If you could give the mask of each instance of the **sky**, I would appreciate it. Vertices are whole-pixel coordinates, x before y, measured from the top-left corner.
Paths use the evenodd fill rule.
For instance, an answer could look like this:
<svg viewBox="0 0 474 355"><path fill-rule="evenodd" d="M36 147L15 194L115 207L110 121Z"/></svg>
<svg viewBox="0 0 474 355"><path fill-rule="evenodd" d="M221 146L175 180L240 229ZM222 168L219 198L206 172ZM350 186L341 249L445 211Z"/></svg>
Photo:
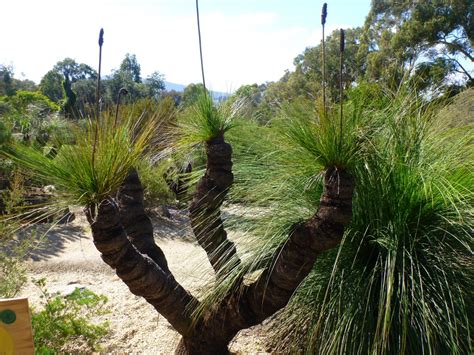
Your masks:
<svg viewBox="0 0 474 355"><path fill-rule="evenodd" d="M102 61L102 74L106 75L118 68L126 53L136 54L143 78L155 71L162 73L167 81L185 85L201 81L195 0L23 0L5 0L1 5L0 28L2 35L0 47L0 64L13 65L16 78L33 80L37 83L59 61L69 57L97 69L98 55L98 35L101 27L105 29ZM286 70L293 70L293 59L307 47L316 46L321 40L320 14L323 1L293 0L200 0L199 5L206 86L215 91L231 92L243 85L278 80ZM370 7L370 0L326 0L328 7L326 35L335 29L362 26Z"/></svg>

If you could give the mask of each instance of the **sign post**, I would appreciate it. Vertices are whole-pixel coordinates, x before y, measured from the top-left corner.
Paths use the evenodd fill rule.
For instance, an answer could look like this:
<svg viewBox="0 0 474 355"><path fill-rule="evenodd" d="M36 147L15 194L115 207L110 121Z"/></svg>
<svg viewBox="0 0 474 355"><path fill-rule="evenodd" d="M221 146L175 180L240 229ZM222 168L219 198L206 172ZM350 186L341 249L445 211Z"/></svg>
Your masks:
<svg viewBox="0 0 474 355"><path fill-rule="evenodd" d="M34 349L32 333L30 313L27 298L18 298L16 299L4 299L0 300L0 355L26 354L24 355L34 354Z"/></svg>

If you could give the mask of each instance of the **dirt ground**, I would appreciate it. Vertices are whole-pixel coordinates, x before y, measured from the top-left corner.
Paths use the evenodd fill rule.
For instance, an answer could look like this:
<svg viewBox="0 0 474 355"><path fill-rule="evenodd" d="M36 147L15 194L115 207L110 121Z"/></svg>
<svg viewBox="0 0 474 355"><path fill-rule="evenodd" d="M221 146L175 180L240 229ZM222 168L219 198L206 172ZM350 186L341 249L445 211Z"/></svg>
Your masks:
<svg viewBox="0 0 474 355"><path fill-rule="evenodd" d="M112 269L102 261L93 244L89 226L80 210L75 210L76 218L71 224L57 226L46 235L44 243L31 256L27 264L30 280L19 296L28 297L31 305L40 306L39 290L30 279L46 278L48 291L53 292L57 291L63 293L73 289L77 286L85 287L96 293L105 295L109 298L108 306L111 312L105 315L99 316L93 321L102 321L107 320L110 324L110 333L101 344L103 352L153 354L172 354L180 337L163 316L158 314L145 300L130 293L126 285L117 277ZM187 216L181 211L170 208L170 218L158 216L153 218L156 242L163 250L168 260L169 266L176 278L183 286L196 295L205 283L213 278L212 270L205 253L194 240ZM263 337L261 327L257 327L241 331L230 346L231 351L240 354L265 354Z"/></svg>

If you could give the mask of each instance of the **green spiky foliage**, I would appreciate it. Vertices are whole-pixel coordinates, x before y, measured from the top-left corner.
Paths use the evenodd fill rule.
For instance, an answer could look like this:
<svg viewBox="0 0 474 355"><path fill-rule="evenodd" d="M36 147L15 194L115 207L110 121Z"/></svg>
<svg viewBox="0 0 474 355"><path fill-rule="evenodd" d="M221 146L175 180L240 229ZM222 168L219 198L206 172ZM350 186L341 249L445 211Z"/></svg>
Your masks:
<svg viewBox="0 0 474 355"><path fill-rule="evenodd" d="M178 166L185 162L192 162L192 173L188 174L183 174L182 178L186 180L187 188L190 192L202 176L205 170L206 161L204 149L204 143L223 135L227 136L235 127L239 126L239 116L241 104L237 102L232 103L229 101L219 103L215 103L210 95L207 91L203 91L192 106L186 108L177 114L177 121L175 127L167 131L166 143L172 148L169 154ZM175 170L172 174L179 174Z"/></svg>
<svg viewBox="0 0 474 355"><path fill-rule="evenodd" d="M200 143L208 141L221 135L230 130L234 125L235 108L227 103L215 104L210 94L204 92L198 98L195 104L181 114L178 123L179 138L176 145L181 148L187 149Z"/></svg>
<svg viewBox="0 0 474 355"><path fill-rule="evenodd" d="M130 115L123 117L116 125L114 114L110 113L104 113L99 120L87 123L86 127L79 124L73 130L75 145L62 145L56 156L52 158L45 156L42 151L19 144L13 145L5 155L17 164L27 170L37 178L47 184L51 184L56 187L59 200L55 201L55 205L66 204L73 204L86 205L98 203L108 196L113 195L131 168L137 165L138 161L142 158L145 151L152 154L149 145L161 120L161 115ZM97 132L97 144L94 153L93 148L96 130Z"/></svg>
<svg viewBox="0 0 474 355"><path fill-rule="evenodd" d="M228 268L226 278L209 288L195 314L199 315L221 300L229 290L238 286L241 279L250 283L271 260L271 256L285 239L295 223L312 215L316 209L321 189L320 173L326 166L333 165L350 170L356 181L356 191L353 209L353 221L339 248L322 254L317 260L313 271L297 291L289 305L278 317L278 327L272 327L276 351L302 353L391 353L471 353L472 316L474 312L472 240L473 230L473 126L447 130L437 112L438 108L424 103L415 93L403 89L397 93L381 93L377 105L366 105L355 99L345 106L343 148L337 150L337 118L334 123L323 121L299 104L292 105L284 111L282 120L275 120L272 127L241 125L226 135L234 148L234 185L231 191L232 202L241 204L239 209L231 208L225 223L233 239L238 241L241 266Z"/></svg>
<svg viewBox="0 0 474 355"><path fill-rule="evenodd" d="M239 206L228 211L225 224L230 232L231 239L237 240L242 263L236 267L231 263L223 268L222 274L226 276L217 284L208 286L209 292L194 313L198 317L223 299L229 290L241 284L241 280L251 282L271 260L277 249L287 237L295 223L311 217L317 207L322 191L322 175L328 166L351 171L357 160L357 152L362 151L366 138L360 134L366 131L363 127L365 123L361 110L348 108L344 124L351 129L343 132L344 144L340 146L339 123L337 111L329 109L325 116L322 109L314 109L314 103L302 101L284 105L281 115L272 121L271 125L261 126L251 122L242 120L226 136L233 148L233 162L234 184L230 191L230 200Z"/></svg>

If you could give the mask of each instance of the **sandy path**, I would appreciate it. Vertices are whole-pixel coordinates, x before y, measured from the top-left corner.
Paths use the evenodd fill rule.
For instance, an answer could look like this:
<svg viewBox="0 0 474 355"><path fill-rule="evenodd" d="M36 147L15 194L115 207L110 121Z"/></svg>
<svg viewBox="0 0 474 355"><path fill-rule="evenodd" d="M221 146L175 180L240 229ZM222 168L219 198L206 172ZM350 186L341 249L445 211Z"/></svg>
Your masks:
<svg viewBox="0 0 474 355"><path fill-rule="evenodd" d="M179 334L173 330L169 323L141 298L130 293L127 287L101 259L93 244L88 224L80 211L76 211L76 220L66 226L58 226L47 234L47 239L41 248L34 253L28 263L29 274L33 279L46 278L48 291L63 291L77 284L84 286L96 293L106 295L109 299L108 306L112 312L97 317L97 321L109 320L111 332L101 344L105 352L160 354L172 354L179 339ZM168 260L169 266L178 281L195 295L206 281L213 278L212 269L204 252L192 238L187 217L176 210L170 210L172 219L158 217L154 219L156 241L163 250ZM243 354L265 353L258 326L257 328L242 331L235 339L231 347L231 351ZM30 281L23 290L21 296L27 296L33 306L38 305L40 301L38 288Z"/></svg>

